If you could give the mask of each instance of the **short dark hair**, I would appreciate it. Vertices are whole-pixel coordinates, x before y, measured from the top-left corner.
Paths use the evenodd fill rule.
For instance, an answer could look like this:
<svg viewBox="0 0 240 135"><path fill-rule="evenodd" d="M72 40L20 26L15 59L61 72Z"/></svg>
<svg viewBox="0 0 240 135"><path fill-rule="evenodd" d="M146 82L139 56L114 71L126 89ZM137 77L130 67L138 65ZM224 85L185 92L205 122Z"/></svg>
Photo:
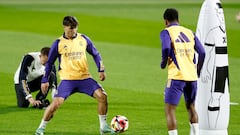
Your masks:
<svg viewBox="0 0 240 135"><path fill-rule="evenodd" d="M71 28L72 29L77 27L78 25L78 19L77 21L76 17L72 16L65 16L63 20L63 25L66 26L70 26Z"/></svg>
<svg viewBox="0 0 240 135"><path fill-rule="evenodd" d="M170 22L177 21L178 21L178 11L176 9L172 8L169 8L165 10L163 17L164 19Z"/></svg>
<svg viewBox="0 0 240 135"><path fill-rule="evenodd" d="M49 47L43 47L40 52L42 54L40 55L48 56L50 49Z"/></svg>

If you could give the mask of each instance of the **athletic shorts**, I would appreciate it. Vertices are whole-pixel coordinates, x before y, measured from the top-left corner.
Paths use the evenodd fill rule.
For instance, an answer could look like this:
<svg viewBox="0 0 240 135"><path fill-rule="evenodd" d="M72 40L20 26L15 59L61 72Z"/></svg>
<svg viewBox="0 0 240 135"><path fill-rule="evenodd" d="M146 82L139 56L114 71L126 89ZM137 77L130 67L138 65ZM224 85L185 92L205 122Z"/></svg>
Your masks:
<svg viewBox="0 0 240 135"><path fill-rule="evenodd" d="M81 80L62 80L59 85L58 89L54 96L55 97L63 97L65 99L71 95L76 92L83 93L93 97L94 91L100 88L102 88L100 84L97 83L94 79L90 78L87 79Z"/></svg>
<svg viewBox="0 0 240 135"><path fill-rule="evenodd" d="M192 103L196 102L195 101L196 96L197 92L197 81L192 81L174 80L168 80L166 89L165 90L164 97L165 103L171 104L174 105L178 105L181 98L182 93L184 94L185 102Z"/></svg>

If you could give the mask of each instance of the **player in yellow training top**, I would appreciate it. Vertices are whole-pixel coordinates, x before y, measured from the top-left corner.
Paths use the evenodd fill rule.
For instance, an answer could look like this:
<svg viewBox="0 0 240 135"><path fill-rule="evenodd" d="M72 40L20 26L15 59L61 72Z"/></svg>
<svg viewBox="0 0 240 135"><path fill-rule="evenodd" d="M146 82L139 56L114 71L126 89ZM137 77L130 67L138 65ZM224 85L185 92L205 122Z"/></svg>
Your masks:
<svg viewBox="0 0 240 135"><path fill-rule="evenodd" d="M107 99L107 95L102 86L95 81L91 76L89 72L86 54L87 52L92 55L95 62L98 68L99 76L100 80L103 81L105 80L105 75L103 63L101 57L99 53L89 38L85 35L77 33L78 26L78 22L76 18L72 16L66 16L63 20L63 25L64 31L63 35L56 40L51 47L47 63L46 64L45 74L42 80L42 90L46 92L49 85L48 80L49 75L52 66L58 57L59 63L59 73L61 81L57 91L52 102L46 110L44 114L41 122L39 127L36 131L35 135L43 135L46 126L53 116L54 113L65 100L71 95L76 92L83 93L95 98L98 102L98 109L100 125L100 134L107 133L114 133L114 131L107 125L106 121L106 117L108 106Z"/></svg>
<svg viewBox="0 0 240 135"><path fill-rule="evenodd" d="M177 135L177 127L175 113L176 108L180 100L182 93L184 94L187 109L189 113L189 119L191 126L190 135L198 135L198 116L194 104L197 91L197 79L200 73L204 60L205 56L205 52L203 47L197 37L193 33L192 31L186 28L179 25L178 16L178 10L171 8L165 10L164 17L166 28L162 31L160 35L162 46L162 57L161 68L165 68L168 64L168 80L164 95L165 101L165 112L166 114L168 131L169 135ZM195 50L198 54L198 62L196 66L195 54Z"/></svg>

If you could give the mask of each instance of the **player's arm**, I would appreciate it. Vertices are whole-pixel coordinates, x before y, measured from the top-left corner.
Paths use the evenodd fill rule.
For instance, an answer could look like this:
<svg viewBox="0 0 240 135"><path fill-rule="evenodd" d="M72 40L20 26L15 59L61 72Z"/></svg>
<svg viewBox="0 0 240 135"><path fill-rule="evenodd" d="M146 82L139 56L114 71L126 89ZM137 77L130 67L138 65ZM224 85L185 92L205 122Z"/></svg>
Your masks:
<svg viewBox="0 0 240 135"><path fill-rule="evenodd" d="M46 62L45 67L45 73L43 77L41 83L42 81L41 87L41 91L42 89L43 94L46 94L49 86L49 76L52 70L52 66L53 67L52 65L54 65L54 63L59 54L58 53L58 46L59 40L56 40L52 45L52 46L49 52L47 64Z"/></svg>
<svg viewBox="0 0 240 135"><path fill-rule="evenodd" d="M165 68L168 62L168 58L170 53L171 41L169 34L167 30L163 30L160 34L161 43L162 47L162 59L160 67L163 69Z"/></svg>
<svg viewBox="0 0 240 135"><path fill-rule="evenodd" d="M93 44L92 42L87 36L83 35L82 36L86 39L87 43L87 47L86 49L89 54L92 55L93 58L98 69L99 75L101 81L105 80L105 74L104 72L105 70L102 59L99 53L96 48Z"/></svg>
<svg viewBox="0 0 240 135"><path fill-rule="evenodd" d="M34 60L34 58L30 55L25 55L22 61L20 72L20 83L22 84L23 90L23 94L25 95L25 99L29 101L32 105L37 106L40 104L41 104L41 102L33 99L29 88L27 83L28 67L30 67L30 66Z"/></svg>
<svg viewBox="0 0 240 135"><path fill-rule="evenodd" d="M198 58L197 69L197 73L199 77L200 75L200 73L204 62L205 56L205 51L203 46L197 37L196 36L194 37L195 43L195 49L198 54Z"/></svg>
<svg viewBox="0 0 240 135"><path fill-rule="evenodd" d="M30 55L25 55L22 61L20 72L20 77L19 77L21 85L22 83L23 90L23 94L24 94L26 99L30 98L31 97L33 96L29 93L31 93L28 87L27 83L28 67L30 67L30 66L34 60L34 58Z"/></svg>

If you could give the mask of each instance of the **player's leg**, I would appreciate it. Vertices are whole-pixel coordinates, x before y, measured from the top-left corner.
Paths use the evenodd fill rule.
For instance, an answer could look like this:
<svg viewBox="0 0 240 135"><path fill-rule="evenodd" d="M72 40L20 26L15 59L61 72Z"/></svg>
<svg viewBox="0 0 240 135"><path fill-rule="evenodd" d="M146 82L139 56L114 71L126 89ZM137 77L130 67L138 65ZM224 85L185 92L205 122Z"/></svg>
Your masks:
<svg viewBox="0 0 240 135"><path fill-rule="evenodd" d="M190 123L198 123L198 115L196 111L194 103L191 103L187 102L186 105L187 111L188 109L189 119Z"/></svg>
<svg viewBox="0 0 240 135"><path fill-rule="evenodd" d="M62 105L65 99L62 97L56 97L52 100L54 101L48 106L50 107L47 107L46 111L44 113L43 120L45 121L49 121L53 116L55 112L59 107L60 107L61 103Z"/></svg>
<svg viewBox="0 0 240 135"><path fill-rule="evenodd" d="M177 129L177 125L175 111L176 113L176 108L179 102L183 91L183 87L185 86L185 82L184 81L176 80L168 80L167 85L165 91L164 99L165 101L165 112L167 123L168 131L169 135L176 135L178 134Z"/></svg>
<svg viewBox="0 0 240 135"><path fill-rule="evenodd" d="M176 109L176 105L172 105L172 104L165 103L165 112L167 123L168 131L169 135L177 135L177 125L175 113Z"/></svg>
<svg viewBox="0 0 240 135"><path fill-rule="evenodd" d="M198 119L198 115L196 111L194 103L191 103L187 102L186 105L187 110L188 110L190 125L190 135L198 135L199 133L199 128Z"/></svg>
<svg viewBox="0 0 240 135"><path fill-rule="evenodd" d="M51 104L47 107L45 111L41 122L37 130L36 131L35 135L43 135L44 133L44 129L45 131L46 126L53 116L55 112L60 106L62 103L63 105L64 100L65 99L61 97L58 97L54 98Z"/></svg>
<svg viewBox="0 0 240 135"><path fill-rule="evenodd" d="M185 87L184 90L185 104L188 112L190 125L190 135L198 135L199 133L199 132L198 115L196 110L195 107L195 101L197 90L197 82L195 81L191 82L187 82Z"/></svg>
<svg viewBox="0 0 240 135"><path fill-rule="evenodd" d="M84 93L90 96L95 98L98 102L98 110L100 125L100 132L101 134L105 133L109 133L109 132L113 133L114 131L108 126L106 120L107 122L107 114L108 108L107 95L105 91L103 89L101 85L97 83L94 79L90 78L87 79L78 81L78 88L79 92Z"/></svg>
<svg viewBox="0 0 240 135"><path fill-rule="evenodd" d="M107 95L105 91L103 90L101 89L103 88L100 88L96 90L95 91L93 95L93 97L95 97L98 102L98 111L99 115L106 115L107 113L108 108Z"/></svg>
<svg viewBox="0 0 240 135"><path fill-rule="evenodd" d="M75 84L71 82L73 81L69 81L65 80L66 81L61 81L60 85L59 85L57 93L54 98L52 102L47 108L44 113L42 120L35 134L38 135L43 135L44 133L44 131L48 122L50 121L53 116L55 112L65 100L68 97L73 93L75 85L73 85Z"/></svg>
<svg viewBox="0 0 240 135"><path fill-rule="evenodd" d="M18 107L20 107L27 108L29 105L30 104L28 100L25 99L25 95L23 93L23 88L21 84L15 84L15 90L17 99L17 103Z"/></svg>
<svg viewBox="0 0 240 135"><path fill-rule="evenodd" d="M108 108L107 95L105 91L101 88L100 88L96 90L95 89L93 96L98 102L98 112L99 116L100 128L100 134L108 133L111 132L109 133L114 133L114 131L108 126L107 121L107 114Z"/></svg>

